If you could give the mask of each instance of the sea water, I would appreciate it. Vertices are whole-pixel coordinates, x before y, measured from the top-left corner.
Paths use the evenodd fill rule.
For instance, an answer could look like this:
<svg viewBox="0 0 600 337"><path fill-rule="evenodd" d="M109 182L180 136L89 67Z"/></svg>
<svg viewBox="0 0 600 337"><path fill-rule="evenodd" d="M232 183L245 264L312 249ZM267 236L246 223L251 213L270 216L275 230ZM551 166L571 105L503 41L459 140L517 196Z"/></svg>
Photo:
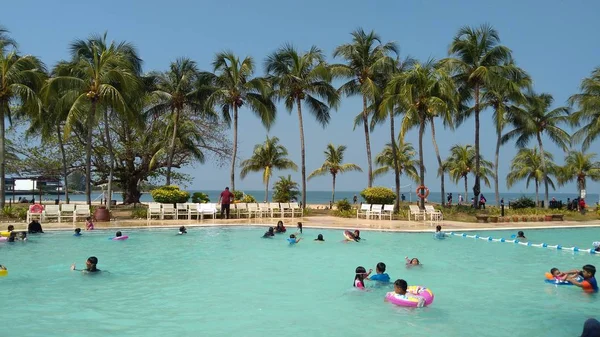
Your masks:
<svg viewBox="0 0 600 337"><path fill-rule="evenodd" d="M544 283L544 274L552 267L567 269L579 268L588 263L599 265L600 256L455 237L435 241L430 233L392 233L363 231L361 243L343 243L341 230L305 229L300 243L290 246L285 239L289 233L262 240L265 227L191 227L187 235L179 236L176 229L150 229L124 231L131 238L125 242L108 240L113 232L103 231L85 232L82 237L73 237L71 232L63 231L34 235L26 243L0 244L0 263L8 267L9 275L0 279L0 315L3 319L2 336L11 336L366 336L577 336L586 318L598 314L599 298L572 286L555 286ZM434 304L425 308L402 308L383 302L385 293L392 290L391 285L377 286L367 281L368 291L359 291L352 287L357 265L373 270L378 262L385 262L392 281L403 277L409 284L429 287L435 294ZM600 237L598 229L527 230L525 234L531 241L587 248ZM100 274L84 274L68 269L72 262L82 269L88 256L98 256ZM419 258L423 265L407 269L404 256ZM480 233L486 236L509 238L513 231ZM320 233L324 234L325 242L312 241Z"/></svg>

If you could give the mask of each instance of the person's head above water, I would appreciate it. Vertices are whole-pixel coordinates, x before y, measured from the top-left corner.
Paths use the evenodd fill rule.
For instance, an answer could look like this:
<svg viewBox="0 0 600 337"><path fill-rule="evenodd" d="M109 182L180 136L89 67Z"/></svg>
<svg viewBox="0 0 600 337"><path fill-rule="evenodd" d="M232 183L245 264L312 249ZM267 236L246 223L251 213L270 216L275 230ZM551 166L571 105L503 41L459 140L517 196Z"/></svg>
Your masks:
<svg viewBox="0 0 600 337"><path fill-rule="evenodd" d="M402 279L397 279L394 283L394 289L396 293L405 294L408 286L406 281Z"/></svg>
<svg viewBox="0 0 600 337"><path fill-rule="evenodd" d="M290 237L291 239L295 239L297 237L293 234L291 234Z"/></svg>
<svg viewBox="0 0 600 337"><path fill-rule="evenodd" d="M589 264L582 266L582 276L585 278L595 277L596 270L595 266Z"/></svg>
<svg viewBox="0 0 600 337"><path fill-rule="evenodd" d="M600 322L597 320L593 318L589 318L589 319L585 321L582 334L581 333L581 337L600 337Z"/></svg>
<svg viewBox="0 0 600 337"><path fill-rule="evenodd" d="M379 262L376 266L376 271L379 273L384 273L386 271L386 267L385 263L381 262Z"/></svg>
<svg viewBox="0 0 600 337"><path fill-rule="evenodd" d="M278 228L283 226L283 221L279 220L281 221L278 221L276 227L278 227Z"/></svg>
<svg viewBox="0 0 600 337"><path fill-rule="evenodd" d="M13 225L9 225L7 228L7 229L9 232L14 230L14 226Z"/></svg>
<svg viewBox="0 0 600 337"><path fill-rule="evenodd" d="M303 227L303 226L302 222L298 222L297 225L298 230L299 228L300 233L302 233Z"/></svg>
<svg viewBox="0 0 600 337"><path fill-rule="evenodd" d="M316 241L324 241L323 235L322 234L318 234L317 239L314 240Z"/></svg>
<svg viewBox="0 0 600 337"><path fill-rule="evenodd" d="M358 266L355 270L355 277L353 286L356 287L356 280L360 280L361 283L364 282L364 278L367 276L367 272L365 268L362 266Z"/></svg>
<svg viewBox="0 0 600 337"><path fill-rule="evenodd" d="M413 258L410 260L410 264L413 265L419 265L420 263L419 259L417 258Z"/></svg>
<svg viewBox="0 0 600 337"><path fill-rule="evenodd" d="M185 226L180 226L179 231L180 234L186 234L187 232L187 230Z"/></svg>
<svg viewBox="0 0 600 337"><path fill-rule="evenodd" d="M524 237L524 232L522 231L518 231L518 237Z"/></svg>
<svg viewBox="0 0 600 337"><path fill-rule="evenodd" d="M122 236L122 232L121 231L117 231L115 235L117 237L121 237Z"/></svg>
<svg viewBox="0 0 600 337"><path fill-rule="evenodd" d="M93 256L92 256L88 258L86 262L86 269L89 271L96 271L97 269L96 267L98 263L98 261L97 257Z"/></svg>
<svg viewBox="0 0 600 337"><path fill-rule="evenodd" d="M550 273L552 276L556 276L560 274L560 270L557 268L551 268Z"/></svg>
<svg viewBox="0 0 600 337"><path fill-rule="evenodd" d="M355 237L356 238L360 239L360 232L359 230L355 230L353 233Z"/></svg>
<svg viewBox="0 0 600 337"><path fill-rule="evenodd" d="M73 231L77 234L80 234L81 230L81 228L77 228Z"/></svg>
<svg viewBox="0 0 600 337"><path fill-rule="evenodd" d="M436 227L436 231L438 232L441 231L442 228L441 225L437 225Z"/></svg>

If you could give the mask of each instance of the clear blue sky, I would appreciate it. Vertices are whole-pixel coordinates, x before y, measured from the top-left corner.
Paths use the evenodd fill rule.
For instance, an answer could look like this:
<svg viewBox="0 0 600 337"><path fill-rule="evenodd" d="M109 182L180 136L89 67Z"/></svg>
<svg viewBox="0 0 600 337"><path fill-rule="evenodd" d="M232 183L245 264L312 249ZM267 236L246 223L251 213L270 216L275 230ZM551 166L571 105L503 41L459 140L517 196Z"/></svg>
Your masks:
<svg viewBox="0 0 600 337"><path fill-rule="evenodd" d="M356 0L254 1L231 0L227 1L118 1L108 0L92 2L78 0L48 1L21 0L3 3L0 24L11 31L22 52L39 56L49 66L66 57L68 43L76 38L85 38L90 34L108 31L110 40L128 40L136 45L144 61L144 70L165 70L171 61L183 56L194 58L203 70L209 70L215 52L229 49L241 56L252 55L261 69L265 56L287 41L302 49L315 45L324 50L329 57L336 46L350 41L350 32L358 27L378 32L384 41L397 41L403 56L409 55L421 60L446 57L450 40L461 26L490 23L499 31L503 44L511 48L518 64L531 74L536 90L553 94L557 105L565 104L568 97L577 91L580 81L600 64L600 38L597 33L597 15L600 11L600 2L583 0L569 1L435 1L399 0L361 1ZM305 123L308 173L321 165L323 158L322 152L328 142L348 145L346 160L367 169L364 135L360 129L353 131L353 118L361 109L360 100L344 99L328 128L322 129L307 113ZM300 150L297 117L280 106L276 124L270 132L270 136L277 136L289 150L292 159L300 163ZM229 184L228 171L208 163L183 169L194 176L193 189L219 189ZM267 132L248 111L241 111L240 158L247 159L255 144L263 141ZM474 139L474 123L471 119L455 132L445 131L438 125L438 140L444 158L453 144L472 144ZM437 165L428 130L425 136L426 184L434 191L439 191L439 182L435 174ZM484 113L482 124L482 153L485 158L493 160L495 139L490 113ZM366 173L350 173L338 177L338 190L360 190L367 185ZM373 132L371 137L374 156L389 140L389 125L382 125ZM501 148L500 179L506 176L510 161L516 152L514 143ZM260 174L253 174L236 182L238 189L263 189ZM331 183L330 176L311 180L308 184L308 190L329 190ZM545 138L547 149L555 154L558 162L562 162L563 154ZM394 178L390 175L376 180L377 185L392 186ZM600 183L590 183L587 190L591 193L600 192ZM512 188L510 192L526 192L523 182ZM406 140L417 145L417 134L413 130ZM462 183L457 187L450 183L446 191L463 191ZM575 193L575 185L568 185L558 190ZM592 145L592 151L600 152L600 141ZM483 193L491 194L492 188L483 187ZM292 173L295 180L300 181L300 173ZM289 172L275 172L276 177ZM507 191L505 185L501 183L501 191ZM403 177L402 186L408 182Z"/></svg>

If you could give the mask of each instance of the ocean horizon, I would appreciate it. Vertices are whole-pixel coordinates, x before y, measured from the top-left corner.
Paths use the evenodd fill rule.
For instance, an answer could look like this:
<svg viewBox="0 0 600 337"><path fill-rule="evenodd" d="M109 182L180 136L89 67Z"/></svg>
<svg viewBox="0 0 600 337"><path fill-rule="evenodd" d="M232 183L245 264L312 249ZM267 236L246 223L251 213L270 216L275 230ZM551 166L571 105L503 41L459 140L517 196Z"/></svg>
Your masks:
<svg viewBox="0 0 600 337"><path fill-rule="evenodd" d="M307 191L306 199L308 204L328 204L331 199L332 191ZM359 203L364 201L360 195L360 191L336 191L335 198L336 201L346 199L352 203L354 195L356 195ZM499 197L504 198L505 203L519 198L523 196L529 197L535 200L535 193L511 192L501 192ZM192 194L195 192L202 192L208 195L211 202L217 202L220 194L223 190L187 190ZM549 197L564 202L569 198L573 199L578 197L578 193L562 193L550 193ZM259 202L264 201L264 190L245 190L245 194L251 195ZM442 199L441 193L432 191L428 197L428 201L434 203L441 203ZM600 194L596 193L587 193L586 198L589 204L595 204L600 201ZM404 194L406 202L417 202L415 191L410 191L400 191ZM496 204L494 192L484 192L483 194L490 205ZM71 201L86 201L86 194L72 194L69 196ZM139 200L143 203L153 201L152 196L148 193L144 193ZM453 204L457 204L459 194L464 194L464 192L449 191L446 193L452 193L453 197ZM99 201L102 196L102 192L92 192L92 200ZM119 203L123 202L120 192L114 192L113 199ZM43 200L46 201L57 199L57 195L43 195ZM463 203L469 203L471 196L463 199ZM273 191L269 191L269 198L271 202ZM543 193L539 193L539 198L543 201ZM64 201L64 195L61 195L59 199ZM40 197L36 194L36 200ZM30 196L24 196L29 200ZM7 202L9 197L7 194Z"/></svg>

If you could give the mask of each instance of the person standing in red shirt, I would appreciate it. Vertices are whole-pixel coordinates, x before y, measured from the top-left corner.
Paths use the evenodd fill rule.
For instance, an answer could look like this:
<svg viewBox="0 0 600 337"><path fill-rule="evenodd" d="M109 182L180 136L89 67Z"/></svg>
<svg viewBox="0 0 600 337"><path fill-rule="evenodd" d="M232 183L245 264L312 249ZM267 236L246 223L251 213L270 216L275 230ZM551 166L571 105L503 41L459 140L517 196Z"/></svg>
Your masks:
<svg viewBox="0 0 600 337"><path fill-rule="evenodd" d="M229 187L226 187L224 191L220 194L219 202L221 205L221 218L223 218L224 212L226 215L226 219L230 219L230 205L234 198L234 194L229 191Z"/></svg>

